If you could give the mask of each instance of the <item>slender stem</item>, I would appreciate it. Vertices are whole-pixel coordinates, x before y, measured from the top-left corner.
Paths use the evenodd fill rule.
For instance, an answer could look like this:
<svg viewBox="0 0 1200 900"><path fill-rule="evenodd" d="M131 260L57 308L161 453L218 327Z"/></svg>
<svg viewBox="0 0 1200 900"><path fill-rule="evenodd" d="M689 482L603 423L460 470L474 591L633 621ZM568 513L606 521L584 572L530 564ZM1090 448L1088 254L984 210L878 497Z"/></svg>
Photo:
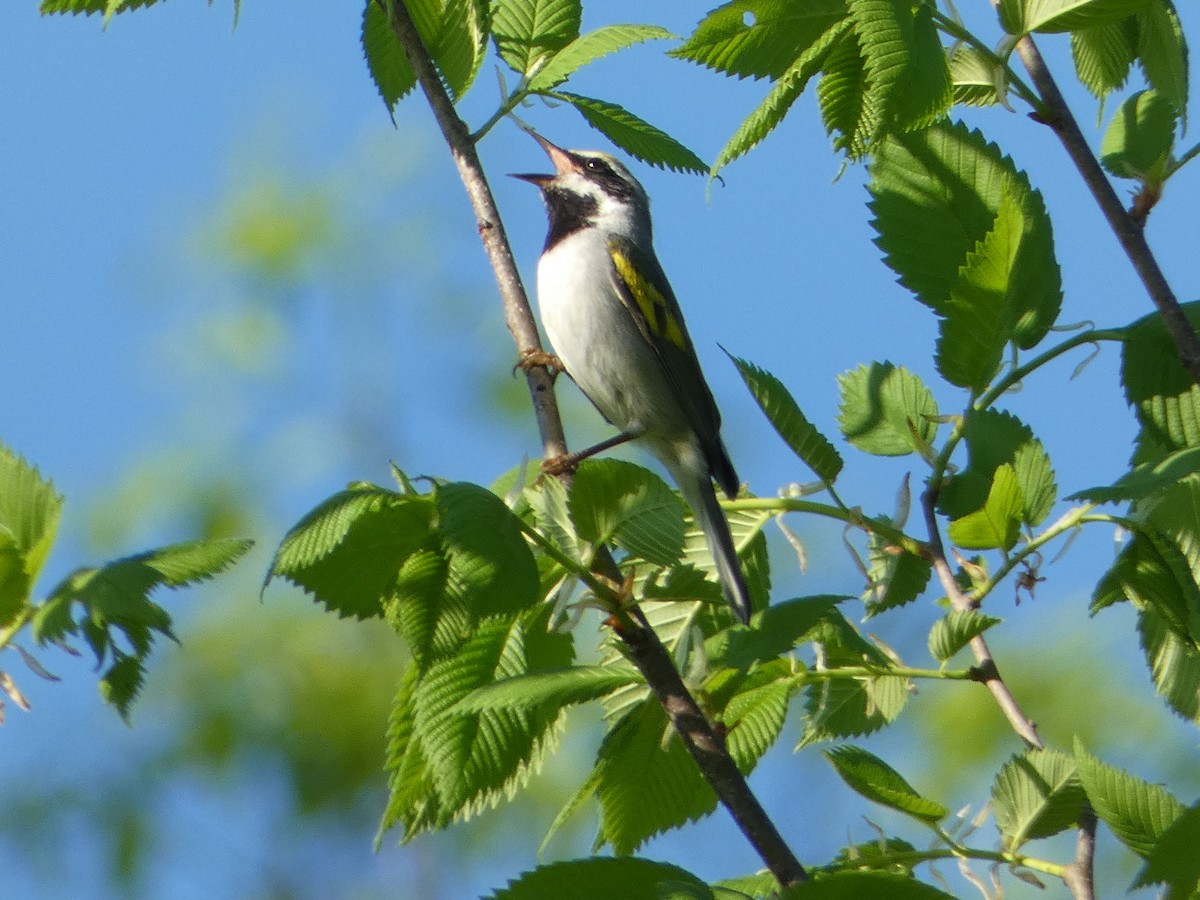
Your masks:
<svg viewBox="0 0 1200 900"><path fill-rule="evenodd" d="M1026 716L1002 677L983 635L978 635L970 641L969 646L976 660L977 677L989 690L1015 732L1032 747L1044 748L1033 721ZM921 500L929 535L930 559L941 584L953 608L962 611L974 609L976 604L962 591L947 560L939 529L936 510L937 494L937 482L931 481Z"/></svg>
<svg viewBox="0 0 1200 900"><path fill-rule="evenodd" d="M1179 360L1194 381L1200 385L1200 338L1186 316L1147 242L1143 229L1125 208L1096 158L1031 36L1025 35L1017 42L1016 50L1040 95L1043 104L1049 113L1043 120L1057 135L1103 213L1122 248L1129 259L1163 320L1175 344Z"/></svg>
<svg viewBox="0 0 1200 900"><path fill-rule="evenodd" d="M978 680L978 673L973 669L958 669L950 670L911 668L899 666L880 666L841 666L830 669L813 669L805 670L797 676L797 680L805 683L814 681L848 679L869 679L885 677L920 678L926 679L971 681Z"/></svg>
<svg viewBox="0 0 1200 900"><path fill-rule="evenodd" d="M1006 851L995 851L956 845L951 847L940 847L922 850L882 852L879 856L872 856L872 869L882 869L889 865L915 866L927 862L944 859L974 859L984 861L1004 863L1040 872L1047 875L1064 878L1068 867L1044 860Z"/></svg>
<svg viewBox="0 0 1200 900"><path fill-rule="evenodd" d="M1021 547L1020 551L1010 555L988 581L973 592L970 599L976 606L1022 562L1038 552L1042 547L1062 534L1088 521L1095 521L1095 518L1088 515L1095 505L1087 504L1069 510L1050 526ZM1108 517L1104 517L1104 521L1109 521Z"/></svg>
<svg viewBox="0 0 1200 900"><path fill-rule="evenodd" d="M1106 329L1098 330L1090 329L1075 334L1024 363L1009 370L978 398L973 407L980 409L987 408L1001 396L1032 373L1054 359L1079 346L1104 341L1123 341L1125 332L1121 329Z"/></svg>
<svg viewBox="0 0 1200 900"><path fill-rule="evenodd" d="M885 522L863 515L860 509L835 506L797 498L740 498L735 500L721 500L721 507L731 511L801 512L814 514L844 522L873 534L915 556L927 558L929 554L929 546Z"/></svg>
<svg viewBox="0 0 1200 900"><path fill-rule="evenodd" d="M778 882L785 886L806 880L806 872L758 801L714 728L684 684L671 657L636 607L613 616L610 623L660 703L707 781ZM520 351L541 349L537 328L503 226L468 129L457 113L403 0L376 0L388 15L392 29L422 88L453 156L476 217L477 225L503 298L508 326ZM550 377L542 367L533 367L526 372L545 455L562 456L568 451Z"/></svg>

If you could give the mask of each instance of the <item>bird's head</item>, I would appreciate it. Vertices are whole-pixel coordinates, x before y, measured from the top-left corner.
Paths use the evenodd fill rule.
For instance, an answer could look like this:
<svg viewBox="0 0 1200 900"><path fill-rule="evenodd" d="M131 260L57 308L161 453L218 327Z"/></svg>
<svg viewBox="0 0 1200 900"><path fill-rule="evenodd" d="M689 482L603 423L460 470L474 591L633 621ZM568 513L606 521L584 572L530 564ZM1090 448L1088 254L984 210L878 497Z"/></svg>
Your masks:
<svg viewBox="0 0 1200 900"><path fill-rule="evenodd" d="M553 162L554 174L517 174L512 176L538 186L542 191L551 220L552 233L557 223L560 229L568 231L588 227L597 227L611 234L621 235L636 240L649 239L651 230L648 197L643 187L622 163L604 152L562 149L539 135L531 133Z"/></svg>

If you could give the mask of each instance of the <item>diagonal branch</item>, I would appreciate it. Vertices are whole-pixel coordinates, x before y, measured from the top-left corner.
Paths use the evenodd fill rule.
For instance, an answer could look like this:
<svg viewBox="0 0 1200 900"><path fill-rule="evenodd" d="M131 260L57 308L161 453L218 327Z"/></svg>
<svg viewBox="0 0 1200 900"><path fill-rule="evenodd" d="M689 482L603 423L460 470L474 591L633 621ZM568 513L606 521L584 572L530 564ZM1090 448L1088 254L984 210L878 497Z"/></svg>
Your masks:
<svg viewBox="0 0 1200 900"><path fill-rule="evenodd" d="M1046 114L1045 123L1055 132L1100 208L1160 314L1175 344L1179 360L1195 382L1200 385L1200 339L1188 320L1148 244L1142 227L1125 208L1088 143L1037 47L1030 36L1026 35L1017 42L1016 50L1041 97Z"/></svg>
<svg viewBox="0 0 1200 900"><path fill-rule="evenodd" d="M633 617L615 617L621 624L615 629L707 781L779 883L785 886L805 880L808 876L751 790L715 729L684 684L670 656L648 624L635 610ZM505 308L507 324L520 352L541 349L537 328L495 203L466 125L457 114L403 0L376 0L389 16L390 24L423 90L454 159L476 216L478 230L496 277ZM531 367L526 372L545 455L558 456L566 453L566 443L550 377L542 367Z"/></svg>
<svg viewBox="0 0 1200 900"><path fill-rule="evenodd" d="M1008 686L1002 677L983 635L978 635L970 641L969 646L976 660L976 678L987 687L1014 730L1031 747L1044 749L1044 745L1037 732L1035 723L1025 715ZM922 497L922 506L928 531L929 558L952 607L956 610L968 611L977 605L962 591L948 562L937 519L936 509L937 495L937 482L933 481Z"/></svg>

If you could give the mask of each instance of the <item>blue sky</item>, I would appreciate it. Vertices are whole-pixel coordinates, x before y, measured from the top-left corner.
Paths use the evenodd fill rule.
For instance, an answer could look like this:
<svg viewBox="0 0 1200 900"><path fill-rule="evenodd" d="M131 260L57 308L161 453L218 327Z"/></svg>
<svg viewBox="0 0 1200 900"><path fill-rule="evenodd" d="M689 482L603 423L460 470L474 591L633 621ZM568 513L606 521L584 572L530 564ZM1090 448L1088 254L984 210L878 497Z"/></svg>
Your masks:
<svg viewBox="0 0 1200 900"><path fill-rule="evenodd" d="M478 386L507 379L511 355L490 276L460 186L418 97L405 102L393 127L360 58L358 4L247 2L234 31L230 5L178 1L116 19L106 32L97 18L40 18L33 2L0 6L0 307L4 312L6 389L0 397L0 439L38 465L67 496L67 541L53 556L43 588L94 553L72 512L93 509L147 456L178 454L224 433L225 464L261 478L266 462L290 451L295 467L266 470L265 544L316 502L352 478L386 480L389 459L409 471L486 482L539 449L530 417L518 423L479 413ZM871 360L892 360L936 381L931 361L936 322L903 290L873 252L862 169L839 170L808 95L764 146L729 169L707 198L703 179L634 166L654 201L657 244L724 415L726 440L741 475L760 494L808 477L761 417L717 344L772 371L790 386L812 422L836 435L837 374ZM386 262L350 256L295 297L300 325L284 359L263 358L267 377L249 398L175 342L200 310L222 307L222 279L197 279L205 253L194 237L239 182L267 173L288 186L320 181L377 229L367 246ZM1062 323L1124 324L1152 308L1050 131L1021 116L990 109L968 119L1002 144L1043 192L1054 220L1065 291ZM1117 389L1118 354L1108 346L1077 380L1068 379L1084 352L1068 357L1004 404L1031 425L1056 460L1062 493L1115 478L1128 458L1133 424ZM573 91L622 103L711 159L765 90L662 58L659 44L599 62L570 83ZM1011 642L1053 653L1068 629L1108 667L1133 673L1146 704L1153 704L1124 610L1086 619L1089 580L1113 553L1112 534L1095 531L1048 571L1036 602L1004 607ZM12 712L0 732L0 790L27 764L73 766L80 723L97 730L97 759L113 766L111 747L137 738L97 708L91 673L82 665L64 684L23 683L37 705L30 715ZM529 138L505 122L480 147L517 255L530 284L545 225L537 192L503 174L537 170L545 160ZM1200 170L1194 164L1177 178L1149 223L1150 240L1182 300L1196 297L1195 206ZM836 530L793 520L810 547L809 573L781 577L781 592L858 591ZM849 452L843 482L847 501L885 512L911 460L880 461ZM585 14L585 27L652 16L685 34L707 7L609 2ZM760 777L768 798L792 828L809 832L776 779L828 778L824 764L783 755ZM521 115L562 146L603 147L605 142L570 109L538 106ZM918 657L936 609L928 603L918 622L879 620L883 637ZM128 551L186 536L187 523L159 515L131 528ZM691 860L704 875L727 875L752 862L721 822L704 831L730 843L731 866ZM492 72L486 68L462 111L480 123L496 100ZM418 251L385 240L393 211L397 222L431 225ZM568 400L568 433L596 435L601 427L588 406ZM1068 95L1088 134L1095 135L1096 104L1078 89ZM1191 747L1195 735L1161 714L1163 744ZM664 858L705 840L687 833L654 845ZM406 869L420 852L406 847L370 864ZM1042 41L1066 85L1065 38ZM348 284L369 298L355 308L332 309ZM355 423L378 423L360 442L340 419L350 409ZM818 860L843 836L811 837ZM935 387L944 412L962 402L953 390ZM1185 7L1185 24L1196 45L1196 15Z"/></svg>

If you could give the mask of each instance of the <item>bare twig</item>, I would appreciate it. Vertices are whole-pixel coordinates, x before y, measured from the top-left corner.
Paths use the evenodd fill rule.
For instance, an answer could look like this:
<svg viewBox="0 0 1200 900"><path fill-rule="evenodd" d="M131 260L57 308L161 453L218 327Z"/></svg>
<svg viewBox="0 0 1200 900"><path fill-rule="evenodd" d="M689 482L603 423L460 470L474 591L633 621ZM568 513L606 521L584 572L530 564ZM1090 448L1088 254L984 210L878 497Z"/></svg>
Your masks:
<svg viewBox="0 0 1200 900"><path fill-rule="evenodd" d="M987 687L1014 730L1029 746L1042 749L1044 745L1037 732L1035 723L1025 715L1001 675L984 636L979 634L968 643L976 661L975 671L977 679ZM937 482L933 481L922 497L922 505L928 532L928 556L953 608L962 611L972 610L976 605L961 589L947 560L937 520L936 506L937 498Z"/></svg>
<svg viewBox="0 0 1200 900"><path fill-rule="evenodd" d="M784 886L805 880L808 876L753 793L714 728L684 684L670 656L639 612L625 617L617 631L703 775L776 879ZM425 48L403 0L376 0L389 15L390 23L428 101L456 163L477 219L477 225L503 298L508 326L520 352L541 349L536 325L495 203L467 127L457 114ZM558 457L568 451L553 391L553 383L544 369L537 366L526 371L545 455Z"/></svg>
<svg viewBox="0 0 1200 900"><path fill-rule="evenodd" d="M1067 867L1063 880L1075 900L1094 900L1094 859L1097 818L1090 805L1085 801L1083 810L1079 818L1075 860Z"/></svg>
<svg viewBox="0 0 1200 900"><path fill-rule="evenodd" d="M1126 210L1088 143L1032 38L1026 34L1016 45L1016 50L1040 95L1046 112L1045 123L1055 132L1100 208L1160 314L1175 344L1180 361L1193 380L1200 385L1200 338L1189 322L1147 242L1143 229L1130 212Z"/></svg>

